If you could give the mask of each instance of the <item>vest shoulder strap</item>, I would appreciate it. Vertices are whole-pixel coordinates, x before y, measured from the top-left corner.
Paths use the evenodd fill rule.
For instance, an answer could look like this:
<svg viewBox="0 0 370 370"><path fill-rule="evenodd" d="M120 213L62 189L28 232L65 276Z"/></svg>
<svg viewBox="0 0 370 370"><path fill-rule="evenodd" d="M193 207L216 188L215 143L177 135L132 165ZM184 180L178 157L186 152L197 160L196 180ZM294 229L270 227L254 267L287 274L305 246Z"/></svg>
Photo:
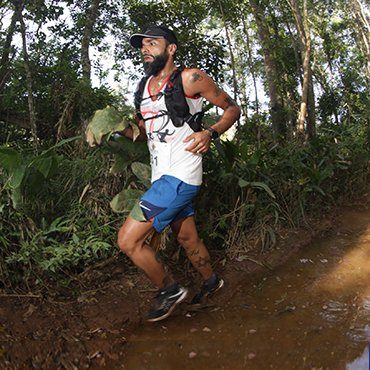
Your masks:
<svg viewBox="0 0 370 370"><path fill-rule="evenodd" d="M168 81L164 90L165 103L169 115L175 127L181 127L186 123L196 132L201 131L202 127L202 119L205 113L201 112L194 115L190 114L189 107L185 97L182 80L182 71L186 68L182 65L173 72ZM145 86L149 76L144 76L140 81L134 94L134 102L137 116L141 119L143 118L140 112L140 106L141 104Z"/></svg>
<svg viewBox="0 0 370 370"><path fill-rule="evenodd" d="M139 119L143 119L143 118L140 111L140 107L142 99L145 86L147 81L150 76L144 76L139 82L135 91L134 96L134 102L136 114L137 115Z"/></svg>
<svg viewBox="0 0 370 370"><path fill-rule="evenodd" d="M182 80L182 71L184 70L184 66L181 66L173 72L168 82L167 83L164 91L166 107L169 115L175 127L181 127L184 123L188 117L189 113L189 107L186 100Z"/></svg>

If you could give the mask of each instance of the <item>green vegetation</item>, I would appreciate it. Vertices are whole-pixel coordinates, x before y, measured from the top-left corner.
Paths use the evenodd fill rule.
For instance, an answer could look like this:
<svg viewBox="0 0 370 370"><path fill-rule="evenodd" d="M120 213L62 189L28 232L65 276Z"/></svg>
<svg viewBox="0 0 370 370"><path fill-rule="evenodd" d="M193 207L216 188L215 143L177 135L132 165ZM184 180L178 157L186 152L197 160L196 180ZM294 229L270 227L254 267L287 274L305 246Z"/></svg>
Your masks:
<svg viewBox="0 0 370 370"><path fill-rule="evenodd" d="M367 46L369 42L365 4L358 0L314 4L310 2L250 0L235 3L223 1L142 2L129 0L102 2L91 0L81 1L4 2L0 18L0 287L9 290L44 284L48 279L80 273L93 264L117 253L116 231L136 200L149 184L148 155L145 143L110 136L117 124L133 125L132 107L128 100L136 84L127 61L132 60L139 71L140 57L125 41L129 34L154 19L174 26L180 39L179 61L202 68L232 92L244 112L234 137L217 142L205 156L203 189L197 200L197 220L201 236L211 248L224 251L228 258L243 259L249 252L270 249L279 238L282 229L304 226L309 216L321 214L340 201L368 191L370 158L369 83ZM99 123L91 134L103 142L98 147L88 148L85 135L87 122L92 119ZM105 67L101 62L102 53L108 52L114 42L114 67ZM106 77L110 71L123 87L117 91L108 86ZM207 108L206 125L214 121L217 113ZM92 85L94 70L100 81L98 88ZM262 101L262 93L268 98L268 108ZM130 88L124 88L126 79L130 81ZM88 58L95 53L94 63ZM104 127L105 120L112 126Z"/></svg>

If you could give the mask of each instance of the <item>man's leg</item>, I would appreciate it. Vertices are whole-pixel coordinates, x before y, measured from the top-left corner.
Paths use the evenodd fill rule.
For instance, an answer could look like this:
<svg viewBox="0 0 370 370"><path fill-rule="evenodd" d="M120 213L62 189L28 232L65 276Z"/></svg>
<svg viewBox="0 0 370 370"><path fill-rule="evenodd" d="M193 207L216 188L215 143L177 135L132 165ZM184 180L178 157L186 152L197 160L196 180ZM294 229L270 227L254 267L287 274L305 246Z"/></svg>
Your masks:
<svg viewBox="0 0 370 370"><path fill-rule="evenodd" d="M172 282L167 274L162 264L151 247L144 242L153 230L152 223L151 221L143 222L134 220L130 215L119 230L117 243L120 248L133 262L137 267L144 271L144 272L153 283L159 288L163 288Z"/></svg>
<svg viewBox="0 0 370 370"><path fill-rule="evenodd" d="M190 216L174 222L171 226L173 231L177 237L178 242L182 245L186 252L189 259L198 272L201 274L204 280L203 284L199 292L192 299L191 304L199 304L207 296L216 292L224 285L224 281L214 273L212 268L209 254L202 240L199 238L196 227L194 217Z"/></svg>
<svg viewBox="0 0 370 370"><path fill-rule="evenodd" d="M202 276L204 280L209 279L213 274L213 270L211 264L210 256L203 242L199 237L196 227L195 223L194 216L190 216L174 222L171 226L173 231L176 236L179 243L185 250L189 259L194 267Z"/></svg>
<svg viewBox="0 0 370 370"><path fill-rule="evenodd" d="M136 266L142 269L153 283L159 288L155 301L146 318L147 322L154 322L162 320L169 316L180 302L181 303L187 296L187 290L176 283L167 275L163 266L157 258L155 253L152 248L144 242L153 230L152 221L143 222L137 221L129 216L121 228L118 233L118 244L122 251L128 255Z"/></svg>

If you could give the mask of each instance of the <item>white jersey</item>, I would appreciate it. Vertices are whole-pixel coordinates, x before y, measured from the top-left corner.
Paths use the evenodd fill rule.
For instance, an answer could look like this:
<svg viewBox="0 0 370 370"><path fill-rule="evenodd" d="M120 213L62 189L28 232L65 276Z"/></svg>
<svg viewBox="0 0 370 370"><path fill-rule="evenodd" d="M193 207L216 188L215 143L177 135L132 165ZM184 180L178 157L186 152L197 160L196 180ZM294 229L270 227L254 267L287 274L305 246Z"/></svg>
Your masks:
<svg viewBox="0 0 370 370"><path fill-rule="evenodd" d="M200 185L202 182L202 155L189 152L185 148L191 144L191 141L184 143L183 140L194 132L187 123L180 127L174 126L167 112L164 95L159 94L158 96L151 97L149 89L152 77L147 80L144 90L140 110L144 119L148 146L151 158L152 178L152 183L163 175L168 175L173 176L190 185ZM190 113L194 114L202 111L203 97L185 97L189 107ZM162 84L160 92L164 91L167 81Z"/></svg>

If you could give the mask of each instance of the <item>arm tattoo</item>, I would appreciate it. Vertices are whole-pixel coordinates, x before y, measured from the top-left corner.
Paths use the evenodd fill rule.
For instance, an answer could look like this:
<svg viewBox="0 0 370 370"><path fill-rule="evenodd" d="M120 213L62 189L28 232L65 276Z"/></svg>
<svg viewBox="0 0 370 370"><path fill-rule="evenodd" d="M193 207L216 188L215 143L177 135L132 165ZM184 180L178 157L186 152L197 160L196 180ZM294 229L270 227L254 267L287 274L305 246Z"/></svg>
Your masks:
<svg viewBox="0 0 370 370"><path fill-rule="evenodd" d="M231 106L236 106L236 102L230 97L228 95L225 99L225 101L227 104L226 108L230 107Z"/></svg>
<svg viewBox="0 0 370 370"><path fill-rule="evenodd" d="M217 97L221 95L222 91L217 85L214 92L215 97Z"/></svg>
<svg viewBox="0 0 370 370"><path fill-rule="evenodd" d="M199 73L195 72L196 73L193 73L191 77L191 81L194 83L198 81L202 81L203 79L203 78Z"/></svg>

